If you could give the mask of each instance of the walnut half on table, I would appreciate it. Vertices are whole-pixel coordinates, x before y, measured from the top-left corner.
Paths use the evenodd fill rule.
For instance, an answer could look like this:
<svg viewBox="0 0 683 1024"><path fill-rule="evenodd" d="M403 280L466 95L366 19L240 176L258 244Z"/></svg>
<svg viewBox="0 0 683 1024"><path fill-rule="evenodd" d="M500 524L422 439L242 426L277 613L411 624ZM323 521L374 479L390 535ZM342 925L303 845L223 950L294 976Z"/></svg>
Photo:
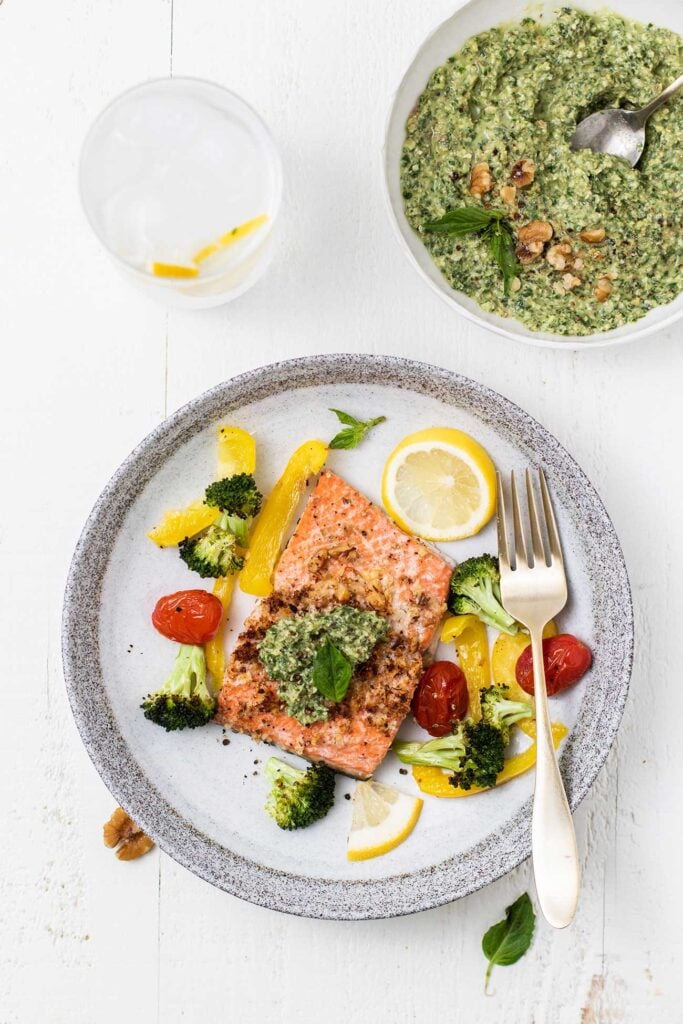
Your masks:
<svg viewBox="0 0 683 1024"><path fill-rule="evenodd" d="M150 851L155 843L147 836L143 832L123 809L118 806L109 820L103 827L103 842L109 848L116 848L116 855L119 860L126 861L137 859Z"/></svg>

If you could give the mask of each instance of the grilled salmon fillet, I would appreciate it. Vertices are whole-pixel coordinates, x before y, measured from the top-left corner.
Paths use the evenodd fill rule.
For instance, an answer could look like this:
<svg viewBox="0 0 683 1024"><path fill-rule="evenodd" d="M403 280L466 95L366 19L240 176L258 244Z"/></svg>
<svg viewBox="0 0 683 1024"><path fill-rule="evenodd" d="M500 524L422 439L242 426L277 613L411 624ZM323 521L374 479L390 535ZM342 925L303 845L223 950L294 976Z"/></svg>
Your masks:
<svg viewBox="0 0 683 1024"><path fill-rule="evenodd" d="M259 602L245 623L229 661L218 701L217 722L357 778L368 778L383 760L408 710L423 667L423 651L428 647L444 612L451 567L420 541L406 535L375 505L335 474L323 473L276 570L273 595ZM330 705L329 719L304 725L286 713L274 682L267 677L257 651L268 628L284 616L327 609L341 604L375 612L387 618L391 629L386 639L377 645L368 661L358 667L344 701Z"/></svg>
<svg viewBox="0 0 683 1024"><path fill-rule="evenodd" d="M325 581L340 603L359 593L364 596L364 606L386 616L395 632L416 640L422 649L427 648L444 613L451 568L445 561L422 542L406 534L389 519L381 509L335 474L324 472L312 494L296 530L281 558L275 574L274 585L276 591L298 590Z"/></svg>

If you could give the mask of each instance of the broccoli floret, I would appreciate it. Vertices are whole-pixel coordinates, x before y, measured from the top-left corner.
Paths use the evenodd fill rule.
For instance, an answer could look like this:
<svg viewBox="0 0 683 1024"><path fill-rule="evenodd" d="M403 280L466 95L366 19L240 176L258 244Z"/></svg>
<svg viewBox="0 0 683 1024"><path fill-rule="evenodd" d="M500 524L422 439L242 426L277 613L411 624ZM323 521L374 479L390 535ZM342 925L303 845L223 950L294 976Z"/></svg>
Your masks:
<svg viewBox="0 0 683 1024"><path fill-rule="evenodd" d="M179 546L179 554L188 567L199 574L202 578L219 578L238 572L244 566L244 560L237 550L237 540L228 523L228 516L225 512L217 522L193 537L184 539Z"/></svg>
<svg viewBox="0 0 683 1024"><path fill-rule="evenodd" d="M265 775L273 784L265 806L266 811L282 829L289 830L307 827L326 815L334 803L335 774L328 766L320 764L314 764L305 769L298 769L272 756L265 765Z"/></svg>
<svg viewBox="0 0 683 1024"><path fill-rule="evenodd" d="M211 483L205 490L205 501L207 505L218 508L227 515L227 528L233 532L241 547L248 547L248 534L252 518L258 514L262 506L263 496L259 490L252 475L243 473Z"/></svg>
<svg viewBox="0 0 683 1024"><path fill-rule="evenodd" d="M169 731L203 726L213 718L215 711L215 700L205 685L207 672L204 651L201 646L182 644L179 649L172 671L160 689L156 692L147 696L141 705L146 718Z"/></svg>
<svg viewBox="0 0 683 1024"><path fill-rule="evenodd" d="M256 484L253 475L242 473L221 479L211 484L206 488L205 497L206 504L244 519L257 515L261 508L263 497Z"/></svg>
<svg viewBox="0 0 683 1024"><path fill-rule="evenodd" d="M484 554L464 561L455 570L450 581L449 609L455 614L473 614L492 627L510 634L518 632L519 627L515 619L506 612L501 603L500 586L500 575L498 559L488 554Z"/></svg>
<svg viewBox="0 0 683 1024"><path fill-rule="evenodd" d="M465 762L460 770L449 780L452 785L467 790L474 786L488 788L496 785L497 777L504 767L504 756L506 743L500 730L483 721L472 724L467 722L466 735L467 742Z"/></svg>
<svg viewBox="0 0 683 1024"><path fill-rule="evenodd" d="M482 720L500 731L506 746L509 740L511 726L523 719L533 717L534 713L532 704L522 701L514 701L507 698L508 686L494 686L480 690Z"/></svg>
<svg viewBox="0 0 683 1024"><path fill-rule="evenodd" d="M454 785L466 790L474 786L489 788L495 786L497 777L504 766L505 741L500 730L485 722L459 722L453 734L437 738L426 743L397 742L393 744L393 749L401 761L408 764L437 766L453 772L449 781Z"/></svg>
<svg viewBox="0 0 683 1024"><path fill-rule="evenodd" d="M507 699L508 687L491 686L480 690L482 717L477 723L468 720L458 723L453 733L424 743L414 742L395 742L392 748L402 762L409 764L435 766L453 772L448 782L466 791L473 787L489 788L495 786L498 774L503 770L505 749L509 741L511 726L522 719L532 717L534 713L531 704Z"/></svg>

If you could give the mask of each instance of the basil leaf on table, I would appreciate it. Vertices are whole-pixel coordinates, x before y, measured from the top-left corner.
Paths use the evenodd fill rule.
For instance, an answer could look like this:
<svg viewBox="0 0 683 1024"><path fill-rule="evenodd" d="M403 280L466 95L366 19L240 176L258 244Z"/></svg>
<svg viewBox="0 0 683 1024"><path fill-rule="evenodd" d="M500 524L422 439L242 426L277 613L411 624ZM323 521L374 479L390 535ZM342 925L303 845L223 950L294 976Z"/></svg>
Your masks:
<svg viewBox="0 0 683 1024"><path fill-rule="evenodd" d="M482 949L489 962L487 967L485 979L485 992L488 986L493 965L507 966L516 963L527 951L531 944L535 923L535 913L529 895L525 892L505 910L506 918L489 928L482 939Z"/></svg>
<svg viewBox="0 0 683 1024"><path fill-rule="evenodd" d="M370 429L386 420L385 415L366 421L362 421L341 410L331 409L346 428L335 435L329 444L329 448L338 450L343 449L349 450L355 448L365 436Z"/></svg>
<svg viewBox="0 0 683 1024"><path fill-rule="evenodd" d="M332 701L339 702L344 699L350 684L354 669L352 662L327 638L317 651L313 662L312 679L313 684L323 696Z"/></svg>

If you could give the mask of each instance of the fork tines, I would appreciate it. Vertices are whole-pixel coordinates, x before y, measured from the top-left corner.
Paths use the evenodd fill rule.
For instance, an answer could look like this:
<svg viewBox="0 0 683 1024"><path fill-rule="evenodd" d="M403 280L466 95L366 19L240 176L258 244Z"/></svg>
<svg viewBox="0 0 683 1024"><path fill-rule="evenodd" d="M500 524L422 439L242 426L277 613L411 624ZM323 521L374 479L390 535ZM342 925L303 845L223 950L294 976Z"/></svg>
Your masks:
<svg viewBox="0 0 683 1024"><path fill-rule="evenodd" d="M562 554L556 522L543 469L537 471L543 513L540 517L531 470L526 469L525 474L528 520L528 529L523 515L514 470L510 474L510 502L506 500L505 490L501 474L497 472L497 516L499 557L501 568L513 571L518 568L530 568L541 565L550 566L563 564ZM509 522L512 518L512 535L513 539L512 558L509 543ZM531 542L530 547L527 541L528 537Z"/></svg>

